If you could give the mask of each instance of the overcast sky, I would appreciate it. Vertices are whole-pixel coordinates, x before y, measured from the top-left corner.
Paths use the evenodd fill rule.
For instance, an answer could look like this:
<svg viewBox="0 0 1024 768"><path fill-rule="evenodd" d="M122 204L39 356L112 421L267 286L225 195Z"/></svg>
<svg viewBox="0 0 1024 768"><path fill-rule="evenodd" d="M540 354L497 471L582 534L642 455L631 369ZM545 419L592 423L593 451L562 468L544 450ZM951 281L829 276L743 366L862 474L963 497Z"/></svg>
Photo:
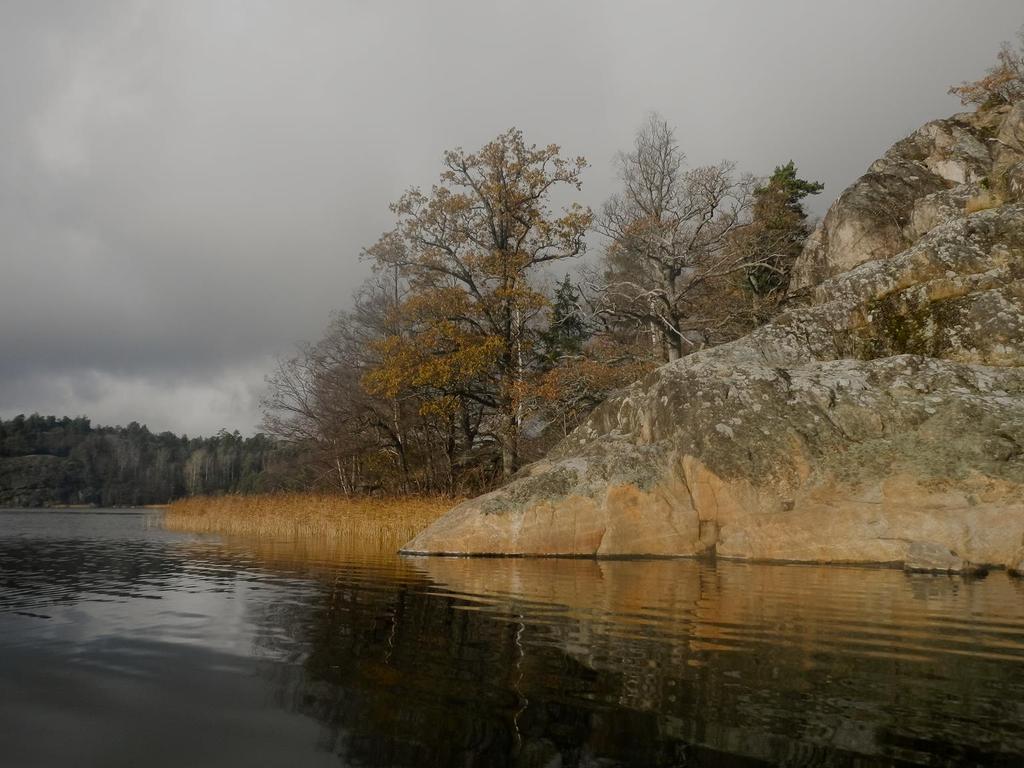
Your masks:
<svg viewBox="0 0 1024 768"><path fill-rule="evenodd" d="M823 180L827 189L813 207L818 214L891 143L927 120L959 110L946 86L981 74L1024 19L1021 0L658 2L429 0L222 0L127 2L1 1L0 6L0 416L37 412L89 416L97 423L143 422L158 430L211 434L222 426L251 433L259 422L258 400L270 362L300 339L313 339L367 273L358 253L390 225L388 206L407 186L433 183L446 147L475 148L514 124L536 144L559 143L566 153L589 158L580 201L596 207L615 187L611 161L652 108L670 119L692 164L728 158L757 175L793 158L805 177Z"/></svg>

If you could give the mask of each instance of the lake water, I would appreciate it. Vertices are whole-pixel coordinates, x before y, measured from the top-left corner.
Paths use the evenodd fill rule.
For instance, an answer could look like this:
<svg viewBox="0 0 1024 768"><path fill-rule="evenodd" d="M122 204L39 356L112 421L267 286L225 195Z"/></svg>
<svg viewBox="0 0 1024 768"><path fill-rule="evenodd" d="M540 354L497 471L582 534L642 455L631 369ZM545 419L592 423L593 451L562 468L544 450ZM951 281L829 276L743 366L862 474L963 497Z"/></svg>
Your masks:
<svg viewBox="0 0 1024 768"><path fill-rule="evenodd" d="M870 569L676 561L621 561L365 557L304 544L236 542L163 532L158 513L141 511L0 512L0 766L454 766L933 765L1024 764L1024 583L997 571L981 581Z"/></svg>

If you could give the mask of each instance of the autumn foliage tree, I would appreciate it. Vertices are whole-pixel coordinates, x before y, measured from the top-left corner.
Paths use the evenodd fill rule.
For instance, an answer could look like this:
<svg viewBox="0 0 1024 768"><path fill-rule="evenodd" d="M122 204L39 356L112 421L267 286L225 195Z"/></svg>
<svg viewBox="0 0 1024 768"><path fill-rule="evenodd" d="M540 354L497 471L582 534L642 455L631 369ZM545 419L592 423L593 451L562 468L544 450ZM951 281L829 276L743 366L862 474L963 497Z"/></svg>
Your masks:
<svg viewBox="0 0 1024 768"><path fill-rule="evenodd" d="M975 81L967 81L949 89L950 93L960 98L963 104L986 105L1011 104L1024 98L1024 25L1018 32L1018 45L1015 49L1010 42L1003 42L997 56L997 62L988 69L983 77Z"/></svg>
<svg viewBox="0 0 1024 768"><path fill-rule="evenodd" d="M402 329L380 340L375 347L381 363L363 379L368 392L393 398L412 391L422 398L422 408L465 421L480 415L480 436L492 438L500 447L501 472L508 477L519 464L520 440L532 371L538 362L540 323L548 299L537 283L539 267L584 253L586 233L592 218L589 210L574 204L554 213L550 199L560 187L578 190L585 159L563 157L558 146L537 147L526 143L520 130L511 129L475 152L456 149L445 153L440 181L427 193L412 188L393 205L398 225L369 251L380 270L395 270L408 285L408 294L397 309Z"/></svg>

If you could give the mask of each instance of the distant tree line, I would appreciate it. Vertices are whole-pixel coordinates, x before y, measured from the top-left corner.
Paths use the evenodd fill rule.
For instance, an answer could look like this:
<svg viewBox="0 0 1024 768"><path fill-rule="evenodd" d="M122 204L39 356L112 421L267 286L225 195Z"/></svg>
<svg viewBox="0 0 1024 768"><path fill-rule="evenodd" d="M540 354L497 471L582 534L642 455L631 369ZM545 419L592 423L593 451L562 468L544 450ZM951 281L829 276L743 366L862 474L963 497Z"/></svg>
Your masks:
<svg viewBox="0 0 1024 768"><path fill-rule="evenodd" d="M429 191L412 188L392 205L395 226L364 252L375 273L354 295L350 309L335 314L320 341L303 345L269 375L263 429L302 457L300 483L346 492L474 492L501 482L576 426L611 390L626 385L653 368L700 349L734 339L774 316L791 297L789 272L811 229L802 202L823 186L800 178L793 162L780 165L768 179L739 173L732 162L690 167L669 123L654 113L616 160L620 189L597 213L575 202L554 206L580 191L585 159L565 157L558 146L529 145L519 130L509 130L473 153L458 148L443 154L441 178ZM561 266L585 253L589 241L600 240L601 256L569 270Z"/></svg>
<svg viewBox="0 0 1024 768"><path fill-rule="evenodd" d="M288 482L287 453L276 450L273 439L261 434L248 438L223 430L211 438L191 438L166 432L156 434L134 422L125 427L94 427L86 417L20 416L0 422L0 506L96 505L107 506L157 504L188 495L269 490Z"/></svg>

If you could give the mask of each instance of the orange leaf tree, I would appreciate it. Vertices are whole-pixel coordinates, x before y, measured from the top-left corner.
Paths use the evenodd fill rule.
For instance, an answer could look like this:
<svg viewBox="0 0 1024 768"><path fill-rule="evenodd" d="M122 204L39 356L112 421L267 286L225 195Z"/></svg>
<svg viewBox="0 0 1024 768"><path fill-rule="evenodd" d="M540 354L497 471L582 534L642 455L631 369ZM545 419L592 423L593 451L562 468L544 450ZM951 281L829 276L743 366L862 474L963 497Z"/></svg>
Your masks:
<svg viewBox="0 0 1024 768"><path fill-rule="evenodd" d="M996 63L988 69L983 77L975 81L967 81L949 89L950 93L960 98L963 104L988 105L1011 104L1024 98L1024 25L1018 32L1019 45L1016 49L1008 42L1004 42L999 50Z"/></svg>
<svg viewBox="0 0 1024 768"><path fill-rule="evenodd" d="M474 419L483 425L479 434L492 437L500 445L502 473L508 476L517 468L525 402L530 396L531 373L538 359L538 319L548 301L535 282L540 265L580 255L585 249L585 234L592 221L591 211L574 203L556 212L551 209L551 196L560 187L580 188L580 173L587 164L583 158L565 159L556 145L541 147L526 144L520 131L512 128L473 153L458 149L445 152L441 178L428 194L412 188L391 207L398 217L397 226L368 251L381 269L394 269L407 283L407 293L397 308L400 329L377 343L381 363L363 379L368 391L393 397L414 390L428 408L459 411L463 420Z"/></svg>

